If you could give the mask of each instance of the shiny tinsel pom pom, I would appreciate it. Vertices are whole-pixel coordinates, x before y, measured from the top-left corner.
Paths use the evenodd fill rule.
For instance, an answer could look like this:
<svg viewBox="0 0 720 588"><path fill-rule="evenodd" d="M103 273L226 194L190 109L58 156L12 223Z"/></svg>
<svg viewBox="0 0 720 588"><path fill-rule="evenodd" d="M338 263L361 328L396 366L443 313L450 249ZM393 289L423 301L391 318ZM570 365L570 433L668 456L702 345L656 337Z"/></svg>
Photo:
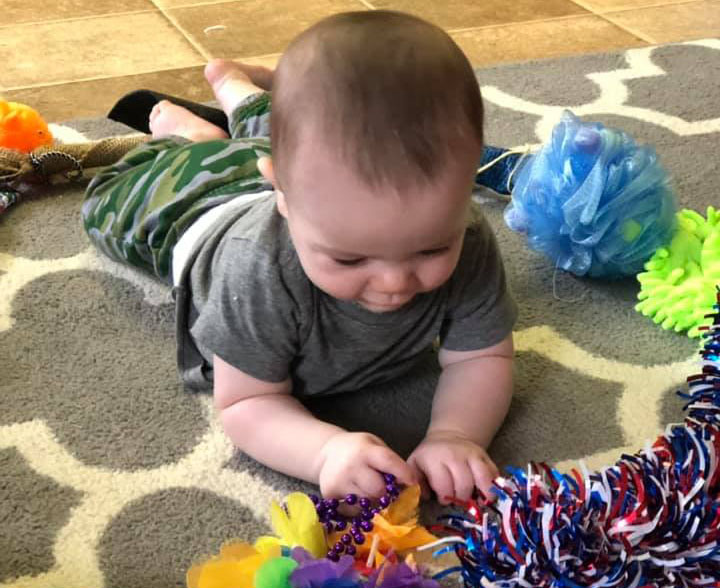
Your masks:
<svg viewBox="0 0 720 588"><path fill-rule="evenodd" d="M543 464L531 464L526 470L512 469L509 477L496 479L497 501L482 505L473 503L461 513L450 515L446 527L460 561L465 585L475 588L488 581L499 587L619 587L646 588L720 586L720 351L720 289L711 326L705 328L701 373L688 378L687 415L684 424L670 426L654 443L633 455L623 455L614 465L592 473L584 469L566 475Z"/></svg>

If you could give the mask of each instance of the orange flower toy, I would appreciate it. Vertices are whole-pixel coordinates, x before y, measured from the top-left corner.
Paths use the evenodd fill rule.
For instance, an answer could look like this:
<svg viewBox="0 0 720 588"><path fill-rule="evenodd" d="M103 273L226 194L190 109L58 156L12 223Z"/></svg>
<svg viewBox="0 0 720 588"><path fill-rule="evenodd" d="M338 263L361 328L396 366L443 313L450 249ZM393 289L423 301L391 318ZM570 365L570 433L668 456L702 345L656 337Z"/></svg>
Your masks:
<svg viewBox="0 0 720 588"><path fill-rule="evenodd" d="M46 123L36 110L24 104L0 100L0 147L12 149L27 153L38 147L51 144L54 139Z"/></svg>
<svg viewBox="0 0 720 588"><path fill-rule="evenodd" d="M372 520L373 528L365 533L366 541L356 547L356 556L363 561L367 559L370 566L380 566L389 552L404 555L417 548L437 541L437 537L428 532L424 527L418 524L417 514L421 492L418 484L406 488L402 491L392 504L375 514ZM330 540L332 544L341 539L343 532L339 531L331 535ZM372 550L372 557L368 558Z"/></svg>

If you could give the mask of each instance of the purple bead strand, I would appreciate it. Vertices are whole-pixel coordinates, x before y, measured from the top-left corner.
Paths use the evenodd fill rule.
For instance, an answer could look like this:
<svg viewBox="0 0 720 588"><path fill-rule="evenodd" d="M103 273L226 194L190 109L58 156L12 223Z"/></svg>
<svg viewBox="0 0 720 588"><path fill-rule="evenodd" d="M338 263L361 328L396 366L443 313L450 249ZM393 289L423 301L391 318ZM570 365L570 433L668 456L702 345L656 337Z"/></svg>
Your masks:
<svg viewBox="0 0 720 588"><path fill-rule="evenodd" d="M374 526L372 520L375 514L386 508L396 499L400 492L395 476L385 472L383 476L386 486L386 493L378 500L378 504L374 506L370 498L349 494L342 500L334 499L323 499L311 493L310 498L316 508L319 520L323 525L328 535L334 531L346 531L328 552L326 557L333 561L338 561L341 555L345 554L353 556L357 553L357 546L365 543L365 533L372 531ZM353 516L349 516L339 513L338 509L341 504L359 507L359 512Z"/></svg>

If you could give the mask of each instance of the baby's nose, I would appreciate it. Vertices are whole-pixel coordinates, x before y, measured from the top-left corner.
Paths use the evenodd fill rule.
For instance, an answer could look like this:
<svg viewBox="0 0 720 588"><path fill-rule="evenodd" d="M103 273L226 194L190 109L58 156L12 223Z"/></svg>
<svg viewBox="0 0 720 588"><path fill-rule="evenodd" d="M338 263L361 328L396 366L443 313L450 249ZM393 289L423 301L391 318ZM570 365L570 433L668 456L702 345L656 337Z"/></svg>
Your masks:
<svg viewBox="0 0 720 588"><path fill-rule="evenodd" d="M414 281L414 277L413 272L406 268L398 267L388 267L383 270L379 277L376 289L380 292L386 294L402 294L407 293L412 289L412 285Z"/></svg>

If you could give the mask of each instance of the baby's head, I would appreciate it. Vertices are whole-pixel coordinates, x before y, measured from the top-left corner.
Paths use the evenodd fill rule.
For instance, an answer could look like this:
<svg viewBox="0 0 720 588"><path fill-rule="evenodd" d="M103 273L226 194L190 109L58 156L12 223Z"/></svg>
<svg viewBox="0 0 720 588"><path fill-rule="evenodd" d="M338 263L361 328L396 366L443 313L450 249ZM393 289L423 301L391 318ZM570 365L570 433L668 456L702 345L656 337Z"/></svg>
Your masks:
<svg viewBox="0 0 720 588"><path fill-rule="evenodd" d="M333 15L310 28L293 41L281 59L274 76L271 123L273 160L259 165L279 190L278 209L287 219L291 237L306 274L320 289L339 299L352 300L373 311L386 312L401 307L419 293L436 289L450 277L457 263L465 231L473 179L483 146L483 114L479 87L466 57L444 31L413 16L388 11L369 11Z"/></svg>

